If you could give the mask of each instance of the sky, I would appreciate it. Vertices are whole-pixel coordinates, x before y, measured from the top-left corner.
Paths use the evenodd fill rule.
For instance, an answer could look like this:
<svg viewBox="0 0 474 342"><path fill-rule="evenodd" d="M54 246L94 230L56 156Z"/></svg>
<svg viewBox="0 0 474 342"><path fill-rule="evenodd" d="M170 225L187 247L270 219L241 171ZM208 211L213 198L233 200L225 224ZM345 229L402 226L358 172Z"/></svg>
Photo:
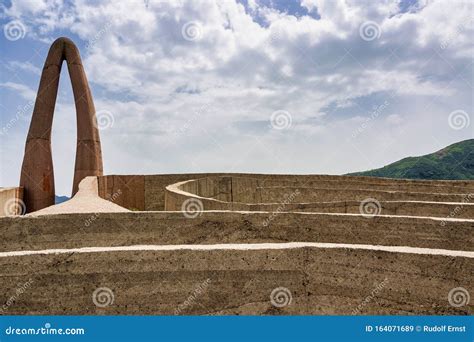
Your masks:
<svg viewBox="0 0 474 342"><path fill-rule="evenodd" d="M105 174L139 174L221 172L313 174L341 174L381 167L402 158L430 153L456 142L474 137L473 91L474 23L474 2L457 0L434 1L424 0L381 1L325 0L162 1L156 0L103 1L27 0L0 0L0 186L18 186L25 143L42 68L50 45L57 37L70 37L79 48L93 95L101 138ZM70 195L74 168L76 129L75 108L67 69L63 64L53 126L52 145L57 195Z"/></svg>

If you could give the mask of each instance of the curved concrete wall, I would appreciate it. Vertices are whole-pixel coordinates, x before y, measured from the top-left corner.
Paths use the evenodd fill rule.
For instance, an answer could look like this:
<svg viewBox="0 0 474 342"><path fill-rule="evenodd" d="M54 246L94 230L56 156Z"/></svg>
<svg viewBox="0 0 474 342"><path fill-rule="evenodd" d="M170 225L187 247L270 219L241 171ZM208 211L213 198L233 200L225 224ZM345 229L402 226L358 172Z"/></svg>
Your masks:
<svg viewBox="0 0 474 342"><path fill-rule="evenodd" d="M165 202L165 210L174 211L182 210L183 203L190 198L195 198L199 200L204 210L286 211L349 213L360 214L360 202L366 199L373 198L379 201L381 206L381 215L405 215L443 217L474 218L474 203L468 203L474 200L474 190L456 187L449 188L450 193L442 193L438 191L448 191L448 189L438 185L416 184L402 182L398 184L389 183L387 187L398 190L378 190L366 189L371 185L348 180L347 185L344 181L336 182L334 188L315 188L296 186L299 182L293 181L286 181L287 187L275 186L268 187L260 186L263 182L253 178L220 176L195 179L176 183L166 187ZM309 181L316 186L322 186L318 181ZM375 188L383 188L386 184L377 184ZM349 188L349 186L361 186L365 189ZM323 180L324 186L334 181ZM454 190L467 193L453 193ZM435 192L420 192L422 190Z"/></svg>
<svg viewBox="0 0 474 342"><path fill-rule="evenodd" d="M389 191L362 189L354 189L348 188L344 189L288 187L277 187L263 188L261 187L256 189L256 197L259 203L277 203L294 193L298 193L297 199L306 202L337 201L352 199L361 201L367 198L374 198L380 201L386 200L391 201L403 200L408 201L427 201L450 202L460 202L465 198L467 194L444 194L402 191Z"/></svg>
<svg viewBox="0 0 474 342"><path fill-rule="evenodd" d="M99 195L106 199L111 197L119 191L123 194L115 203L131 210L165 210L165 199L166 187L172 184L185 181L201 179L218 179L217 184L222 184L217 186L218 191L207 197L225 200L225 193L220 193L227 187L228 179L232 180L232 188L233 202L246 203L252 203L254 190L248 191L257 187L265 187L290 185L302 187L305 183L310 187L317 187L335 189L343 189L349 186L355 189L364 188L374 190L417 192L436 194L474 194L474 181L438 181L416 180L399 180L369 177L317 175L277 175L229 173L196 174L141 175L113 175L99 177ZM352 197L345 200L354 200Z"/></svg>
<svg viewBox="0 0 474 342"><path fill-rule="evenodd" d="M466 283L466 273L472 275L474 271L472 259L430 255L417 255L367 250L304 248L277 250L273 249L253 250L201 250L121 252L45 255L0 258L0 269L4 270L0 290L0 300L5 301L14 294L18 284L33 284L7 308L6 314L168 314L211 314L215 315L236 314L268 315L317 314L359 314L382 315L388 314L449 315L469 315L474 308L472 301L464 307L456 308L448 304L447 294L453 288L464 284L471 293L474 289ZM270 293L277 287L286 287L292 295L292 303L282 308L271 306ZM109 287L113 292L114 302L105 308L95 306L91 296L98 287ZM197 287L203 290L196 295Z"/></svg>
<svg viewBox="0 0 474 342"><path fill-rule="evenodd" d="M221 174L217 175L193 175L115 176L99 177L99 192L102 197L133 210L148 210L137 212L56 214L41 216L4 217L0 219L0 265L2 280L0 284L0 302L8 303L20 284L33 283L0 314L323 314L472 314L473 302L458 308L450 305L447 299L450 290L460 286L472 293L471 279L474 272L474 222L471 203L382 201L382 214L370 219L359 214L359 201L354 198L333 202L300 203L297 196L283 205L279 203L251 203L257 191L280 191L284 197L287 190L297 191L328 189L341 194L344 188L389 193L427 194L435 199L457 198L460 187L472 193L474 182L398 181L360 177ZM270 304L270 294L276 287L286 287L291 293L294 301L283 309ZM114 292L114 303L105 308L94 306L91 295L98 287L108 287ZM206 209L223 209L227 211L200 211L190 217L181 212L181 204L189 198L198 198ZM204 282L206 287L193 303L183 306ZM441 216L449 212L457 215L449 217L417 217L400 215ZM167 208L177 212L159 212ZM356 192L347 191L353 198Z"/></svg>
<svg viewBox="0 0 474 342"><path fill-rule="evenodd" d="M166 245L189 244L311 242L342 243L420 247L467 251L474 251L474 220L455 220L445 221L435 218L380 216L368 218L359 215L341 214L248 212L203 212L195 218L187 218L182 212L122 212L118 213L73 214L50 215L43 217L24 217L4 218L0 220L0 252L24 250L33 250L98 246L117 246L149 244Z"/></svg>

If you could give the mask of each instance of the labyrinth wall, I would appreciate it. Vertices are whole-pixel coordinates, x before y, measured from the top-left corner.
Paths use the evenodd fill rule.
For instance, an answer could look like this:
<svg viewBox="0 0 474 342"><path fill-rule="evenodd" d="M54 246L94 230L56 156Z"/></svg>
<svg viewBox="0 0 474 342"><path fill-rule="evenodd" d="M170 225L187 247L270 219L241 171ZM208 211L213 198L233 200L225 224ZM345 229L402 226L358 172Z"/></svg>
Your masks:
<svg viewBox="0 0 474 342"><path fill-rule="evenodd" d="M393 180L366 177L233 174L185 174L180 175L120 176L97 177L99 196L131 210L120 212L93 212L54 213L54 206L46 214L6 217L0 218L0 303L0 314L268 314L272 315L287 314L473 314L473 301L461 306L451 306L448 295L452 289L460 288L474 294L471 281L474 277L474 182ZM93 304L93 292L101 287L113 292L113 303L105 308ZM274 290L283 288L290 293L291 302L281 308L269 300ZM84 198L90 205L98 195L83 194ZM365 213L367 203L373 206Z"/></svg>
<svg viewBox="0 0 474 342"><path fill-rule="evenodd" d="M472 260L467 258L382 252L370 250L297 248L291 249L238 250L125 252L91 253L0 258L0 267L3 271L0 292L6 299L14 294L18 284L29 284L25 291L8 310L8 314L169 314L209 314L213 315L234 314L270 315L293 314L369 314L373 315L394 314L442 314L464 315L473 312L473 304L458 308L450 306L446 296L451 289L464 283L467 275L474 272ZM91 299L93 291L104 286L113 291L114 302L105 308L97 307ZM283 287L291 291L292 301L280 308L271 304L269 298L272 290Z"/></svg>
<svg viewBox="0 0 474 342"><path fill-rule="evenodd" d="M228 201L232 193L234 203L247 203L260 204L270 201L279 203L284 200L285 194L290 194L299 189L300 193L293 203L316 202L328 202L328 197L335 201L346 201L361 200L368 197L372 197L394 201L398 200L450 202L461 202L474 203L474 198L470 200L465 198L474 192L474 181L437 181L415 180L401 180L367 177L316 175L275 175L253 174L224 174L182 174L160 175L115 175L99 177L99 196L108 199L118 193L115 203L131 210L165 210L165 199L166 187L179 182L197 180L201 189L206 189L206 182L208 191L198 196ZM273 192L272 186L279 188ZM257 197L263 193L264 199ZM259 192L254 190L260 188Z"/></svg>
<svg viewBox="0 0 474 342"><path fill-rule="evenodd" d="M98 246L197 244L285 242L316 242L418 247L468 251L474 251L474 220L454 220L443 226L441 219L435 218L401 217L380 216L369 218L358 215L307 213L287 213L273 214L269 212L203 212L194 218L187 218L180 212L126 212L121 213L71 214L52 215L36 217L9 217L0 220L0 229L2 236L0 252L19 250L33 250Z"/></svg>

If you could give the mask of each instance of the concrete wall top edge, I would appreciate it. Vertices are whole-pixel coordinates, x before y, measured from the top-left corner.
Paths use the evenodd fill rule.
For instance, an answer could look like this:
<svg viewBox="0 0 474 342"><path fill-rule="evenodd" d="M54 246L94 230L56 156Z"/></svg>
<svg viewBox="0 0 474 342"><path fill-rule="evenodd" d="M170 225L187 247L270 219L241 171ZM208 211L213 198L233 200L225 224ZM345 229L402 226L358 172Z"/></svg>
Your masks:
<svg viewBox="0 0 474 342"><path fill-rule="evenodd" d="M396 182L421 183L427 184L434 183L443 183L456 185L466 183L474 185L474 180L438 180L416 179L404 179L380 177L364 176L337 175L327 174L286 174L282 173L278 174L256 173L242 173L238 172L234 173L230 172L211 172L207 173L174 173L152 174L114 174L99 176L100 177L111 177L115 176L122 177L166 177L164 176L175 177L186 176L202 178L213 176L250 176L263 177L267 176L274 177L291 177L298 178L296 177L335 178L343 178L357 180L370 180Z"/></svg>
<svg viewBox="0 0 474 342"><path fill-rule="evenodd" d="M185 219L181 211L128 211L126 212L105 212L97 213L97 215L103 218L119 219L121 217L134 216L137 218L149 217L179 219ZM433 223L447 221L455 223L457 222L462 223L474 224L474 219L460 218L425 217L419 216L397 215L379 215L371 220L396 220L402 222L428 222ZM23 220L28 221L58 219L66 222L73 219L80 220L90 218L90 213L62 213L43 216L18 216L0 217L0 224L7 224L8 220ZM302 216L317 217L315 216L354 219L369 220L363 214L341 213L305 212L288 212L282 211L277 214L282 216ZM266 219L271 212L263 211L242 211L236 210L232 211L224 210L209 210L201 213L200 217L203 218L207 216L223 219L222 214L240 216L261 216Z"/></svg>
<svg viewBox="0 0 474 342"><path fill-rule="evenodd" d="M12 190L22 189L22 187L0 187L0 192Z"/></svg>

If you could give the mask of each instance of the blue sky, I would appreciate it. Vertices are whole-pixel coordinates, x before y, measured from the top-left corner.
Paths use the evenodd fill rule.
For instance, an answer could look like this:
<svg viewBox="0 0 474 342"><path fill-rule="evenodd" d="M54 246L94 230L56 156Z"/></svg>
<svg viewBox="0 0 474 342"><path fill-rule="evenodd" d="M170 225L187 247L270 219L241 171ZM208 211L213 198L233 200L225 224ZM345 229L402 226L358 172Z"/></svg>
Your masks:
<svg viewBox="0 0 474 342"><path fill-rule="evenodd" d="M445 146L474 136L473 93L474 14L472 1L330 1L326 0L163 1L152 0L102 1L23 0L2 2L0 9L0 114L0 187L18 184L24 145L42 67L50 44L59 36L69 36L79 47L93 94L101 131L105 174L141 174L191 172L327 173L337 174L379 167L407 156L429 153ZM67 68L63 68L53 127L53 151L57 194L69 195L72 182L75 146L75 110Z"/></svg>

